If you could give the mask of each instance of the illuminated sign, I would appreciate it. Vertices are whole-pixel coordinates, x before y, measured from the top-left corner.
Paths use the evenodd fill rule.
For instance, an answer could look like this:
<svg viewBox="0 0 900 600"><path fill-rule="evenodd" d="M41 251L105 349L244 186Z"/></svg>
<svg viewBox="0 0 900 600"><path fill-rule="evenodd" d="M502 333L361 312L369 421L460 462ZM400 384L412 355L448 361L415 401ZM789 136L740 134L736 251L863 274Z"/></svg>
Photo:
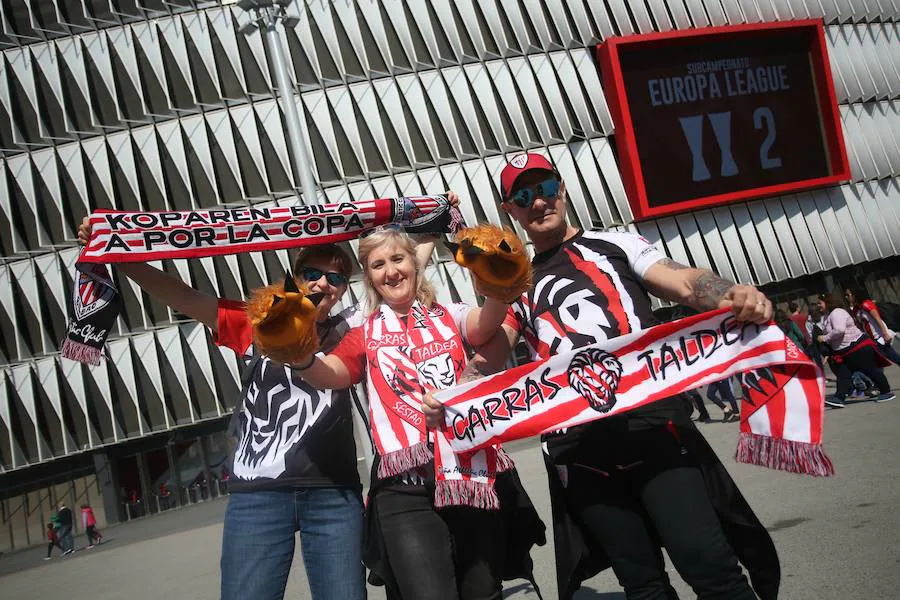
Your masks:
<svg viewBox="0 0 900 600"><path fill-rule="evenodd" d="M687 30L608 39L597 50L606 94L616 126L615 138L625 187L636 219L647 218L729 202L834 184L850 178L821 21L797 21Z"/></svg>

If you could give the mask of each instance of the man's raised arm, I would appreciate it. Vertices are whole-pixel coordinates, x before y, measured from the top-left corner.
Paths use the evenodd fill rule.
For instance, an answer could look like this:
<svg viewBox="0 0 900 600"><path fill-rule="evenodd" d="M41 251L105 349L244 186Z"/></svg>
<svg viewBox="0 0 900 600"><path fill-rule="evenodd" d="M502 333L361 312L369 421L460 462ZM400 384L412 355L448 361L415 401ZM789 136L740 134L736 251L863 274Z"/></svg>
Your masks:
<svg viewBox="0 0 900 600"><path fill-rule="evenodd" d="M650 266L644 274L643 279L649 291L660 298L689 306L700 311L705 311L729 307L739 320L763 323L771 320L773 313L772 304L766 296L754 286L734 283L720 277L708 269L700 269L688 267L666 257Z"/></svg>

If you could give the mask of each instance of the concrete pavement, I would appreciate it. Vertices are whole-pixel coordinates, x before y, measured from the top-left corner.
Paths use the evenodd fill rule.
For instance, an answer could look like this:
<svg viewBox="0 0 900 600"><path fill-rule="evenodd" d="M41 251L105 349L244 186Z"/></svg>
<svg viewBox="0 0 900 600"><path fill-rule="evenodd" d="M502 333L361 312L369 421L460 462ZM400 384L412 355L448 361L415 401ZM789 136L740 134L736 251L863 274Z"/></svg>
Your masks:
<svg viewBox="0 0 900 600"><path fill-rule="evenodd" d="M900 400L879 404L870 402L850 403L847 408L827 411L825 447L835 464L837 475L829 479L802 477L734 463L732 458L737 438L737 424L700 424L702 429L773 536L782 561L782 599L815 600L900 597L900 484ZM0 556L0 596L5 600L63 597L73 600L101 599L156 600L161 598L210 600L218 597L218 560L225 500L218 500L105 529L105 544L67 557L43 561L45 546ZM523 481L545 522L551 523L545 475L536 442L523 442L512 448ZM547 599L556 597L552 542L533 551L538 582ZM609 570L586 583L575 598L611 600L625 598ZM302 561L297 551L285 597L304 600L309 598ZM519 600L538 598L528 583L514 582L507 585L505 597ZM694 596L673 570L670 574L682 599ZM895 388L900 387L900 368L892 366L886 372ZM368 596L374 600L384 599L383 589L373 588ZM720 412L710 406L714 418Z"/></svg>

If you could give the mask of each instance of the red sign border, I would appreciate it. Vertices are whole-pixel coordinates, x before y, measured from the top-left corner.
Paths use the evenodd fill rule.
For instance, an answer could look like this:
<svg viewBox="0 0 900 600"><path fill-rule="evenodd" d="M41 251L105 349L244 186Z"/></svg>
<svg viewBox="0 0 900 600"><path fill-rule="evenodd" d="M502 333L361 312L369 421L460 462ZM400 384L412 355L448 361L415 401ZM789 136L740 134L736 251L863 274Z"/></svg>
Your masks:
<svg viewBox="0 0 900 600"><path fill-rule="evenodd" d="M608 105L616 128L615 133L623 182L636 221L763 197L792 193L808 189L833 185L849 180L851 176L825 38L823 21L818 19L770 23L760 23L670 31L610 38L596 46L596 56L601 72ZM758 37L781 32L786 29L805 31L809 34L813 76L819 99L820 117L832 174L824 177L808 179L685 200L659 207L650 207L640 163L634 129L619 59L619 47L646 44L665 47L686 38L703 37L743 38Z"/></svg>

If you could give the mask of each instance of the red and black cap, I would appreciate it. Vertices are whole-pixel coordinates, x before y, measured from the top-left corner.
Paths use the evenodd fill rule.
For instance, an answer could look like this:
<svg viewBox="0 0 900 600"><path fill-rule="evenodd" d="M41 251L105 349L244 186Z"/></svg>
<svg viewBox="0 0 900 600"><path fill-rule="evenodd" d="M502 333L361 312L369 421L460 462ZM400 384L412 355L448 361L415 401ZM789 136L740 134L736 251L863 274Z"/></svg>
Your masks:
<svg viewBox="0 0 900 600"><path fill-rule="evenodd" d="M500 174L500 190L502 199L504 202L508 200L515 183L520 176L531 170L542 170L550 172L559 177L559 173L553 166L543 155L535 153L521 153L511 158Z"/></svg>

